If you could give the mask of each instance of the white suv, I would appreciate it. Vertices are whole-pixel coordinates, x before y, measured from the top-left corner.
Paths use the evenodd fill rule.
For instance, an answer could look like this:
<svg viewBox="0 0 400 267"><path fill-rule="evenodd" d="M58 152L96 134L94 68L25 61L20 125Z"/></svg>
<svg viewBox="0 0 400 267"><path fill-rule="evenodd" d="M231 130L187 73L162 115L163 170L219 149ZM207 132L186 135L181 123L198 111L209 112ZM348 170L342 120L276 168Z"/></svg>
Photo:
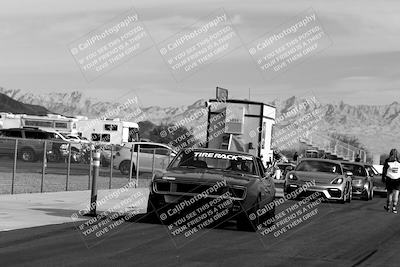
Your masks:
<svg viewBox="0 0 400 267"><path fill-rule="evenodd" d="M153 164L153 152L154 154L154 166L155 170L161 170L165 169L176 153L172 148L164 144L159 143L147 142L136 142L131 145L127 144L123 146L119 146L117 150L113 156L113 169L119 169L121 173L125 175L130 173L129 171L131 164L132 145L134 145L133 156L133 167L132 172L136 171L136 164L137 152L138 146L140 146L139 155L139 171L146 172L151 172Z"/></svg>

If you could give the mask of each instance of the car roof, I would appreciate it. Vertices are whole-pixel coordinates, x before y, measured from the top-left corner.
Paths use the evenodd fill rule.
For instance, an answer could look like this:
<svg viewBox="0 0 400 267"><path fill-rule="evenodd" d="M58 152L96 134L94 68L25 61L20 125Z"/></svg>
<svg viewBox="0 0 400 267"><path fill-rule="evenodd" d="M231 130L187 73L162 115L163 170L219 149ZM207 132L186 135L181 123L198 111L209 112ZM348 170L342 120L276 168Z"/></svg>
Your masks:
<svg viewBox="0 0 400 267"><path fill-rule="evenodd" d="M356 162L352 162L344 161L340 161L341 164L343 164L355 165L363 167L367 164Z"/></svg>
<svg viewBox="0 0 400 267"><path fill-rule="evenodd" d="M126 145L128 148L131 145L140 145L144 144L157 145L168 147L170 147L166 144L153 142L142 141L138 141L136 142L124 143L124 147Z"/></svg>
<svg viewBox="0 0 400 267"><path fill-rule="evenodd" d="M278 162L277 165L281 164L282 165L297 165L295 163L291 162Z"/></svg>
<svg viewBox="0 0 400 267"><path fill-rule="evenodd" d="M329 159L315 158L304 158L300 159L300 162L307 161L314 161L327 162L331 163L340 164L340 162L336 160Z"/></svg>

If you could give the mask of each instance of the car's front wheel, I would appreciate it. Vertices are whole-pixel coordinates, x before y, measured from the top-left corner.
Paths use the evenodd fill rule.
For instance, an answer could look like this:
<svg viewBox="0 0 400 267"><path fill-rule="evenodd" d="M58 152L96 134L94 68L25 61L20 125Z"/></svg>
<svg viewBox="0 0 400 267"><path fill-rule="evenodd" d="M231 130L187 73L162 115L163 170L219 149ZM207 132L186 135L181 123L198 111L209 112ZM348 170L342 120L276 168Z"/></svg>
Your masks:
<svg viewBox="0 0 400 267"><path fill-rule="evenodd" d="M238 230L244 231L248 231L253 232L257 231L257 228L260 223L260 218L257 214L257 212L260 208L261 198L259 195L252 207L252 208L247 211L243 211L239 216L237 220L237 226Z"/></svg>
<svg viewBox="0 0 400 267"><path fill-rule="evenodd" d="M347 203L350 203L352 199L352 188L350 187L347 199L346 200Z"/></svg>
<svg viewBox="0 0 400 267"><path fill-rule="evenodd" d="M341 204L345 204L348 200L347 201L348 197L348 187L347 184L344 190L342 199L339 200L340 205Z"/></svg>
<svg viewBox="0 0 400 267"><path fill-rule="evenodd" d="M161 221L157 213L157 211L160 207L159 198L158 196L152 193L150 193L147 205L147 210L146 214L144 218L146 222L153 223L161 223Z"/></svg>
<svg viewBox="0 0 400 267"><path fill-rule="evenodd" d="M370 200L370 195L369 190L366 189L363 191L362 198L365 202L366 201Z"/></svg>
<svg viewBox="0 0 400 267"><path fill-rule="evenodd" d="M131 162L129 161L125 161L121 162L121 163L119 167L119 171L120 169L121 174L125 175L129 175L130 165L131 167ZM132 173L135 173L135 166L136 165L132 164Z"/></svg>
<svg viewBox="0 0 400 267"><path fill-rule="evenodd" d="M32 162L34 161L36 156L34 151L32 150L34 149L29 148L25 148L21 150L21 159L26 162Z"/></svg>
<svg viewBox="0 0 400 267"><path fill-rule="evenodd" d="M369 200L372 200L374 196L374 189L373 191L372 186L370 192L369 196Z"/></svg>

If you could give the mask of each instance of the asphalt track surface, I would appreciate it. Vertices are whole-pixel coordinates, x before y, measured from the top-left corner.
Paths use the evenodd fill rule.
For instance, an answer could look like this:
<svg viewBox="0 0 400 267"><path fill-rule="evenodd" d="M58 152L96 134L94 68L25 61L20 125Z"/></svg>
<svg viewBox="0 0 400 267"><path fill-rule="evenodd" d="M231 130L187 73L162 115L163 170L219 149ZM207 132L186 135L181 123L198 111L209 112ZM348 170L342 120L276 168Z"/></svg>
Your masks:
<svg viewBox="0 0 400 267"><path fill-rule="evenodd" d="M216 229L204 229L201 235L182 246L177 247L168 233L166 226L141 222L126 222L126 227L91 248L87 248L80 234L72 223L10 231L0 233L0 266L172 266L369 266L399 266L400 258L400 216L383 211L384 198L377 197L370 201L353 200L350 204L328 203L320 203L318 207L318 215L304 223L277 237L271 235L263 236L258 233L238 231L232 222ZM296 203L295 201L287 201L276 212ZM75 212L62 210L67 214Z"/></svg>

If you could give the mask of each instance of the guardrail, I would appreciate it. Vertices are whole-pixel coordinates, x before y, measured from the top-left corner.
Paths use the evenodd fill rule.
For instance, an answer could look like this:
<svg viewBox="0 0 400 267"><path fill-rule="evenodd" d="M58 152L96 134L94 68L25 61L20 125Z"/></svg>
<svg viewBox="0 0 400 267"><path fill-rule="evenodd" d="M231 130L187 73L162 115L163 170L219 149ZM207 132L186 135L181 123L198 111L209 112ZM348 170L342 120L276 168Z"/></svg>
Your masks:
<svg viewBox="0 0 400 267"><path fill-rule="evenodd" d="M157 170L164 170L172 159L171 150L166 149L142 147L138 145L129 147L114 145L102 145L95 143L72 143L61 141L30 139L8 138L0 137L0 194L7 194L41 192L69 191L90 189L91 185L93 154L95 149L100 151L100 159L101 163L98 182L99 189L107 189L118 188L135 179L138 187L147 186Z"/></svg>
<svg viewBox="0 0 400 267"><path fill-rule="evenodd" d="M308 145L317 149L326 152L324 153L329 153L342 159L351 161L355 161L357 154L360 158L360 161L366 162L367 154L365 150L359 148L348 144L344 142L329 136L323 136L315 133L311 133L300 140L302 142Z"/></svg>

